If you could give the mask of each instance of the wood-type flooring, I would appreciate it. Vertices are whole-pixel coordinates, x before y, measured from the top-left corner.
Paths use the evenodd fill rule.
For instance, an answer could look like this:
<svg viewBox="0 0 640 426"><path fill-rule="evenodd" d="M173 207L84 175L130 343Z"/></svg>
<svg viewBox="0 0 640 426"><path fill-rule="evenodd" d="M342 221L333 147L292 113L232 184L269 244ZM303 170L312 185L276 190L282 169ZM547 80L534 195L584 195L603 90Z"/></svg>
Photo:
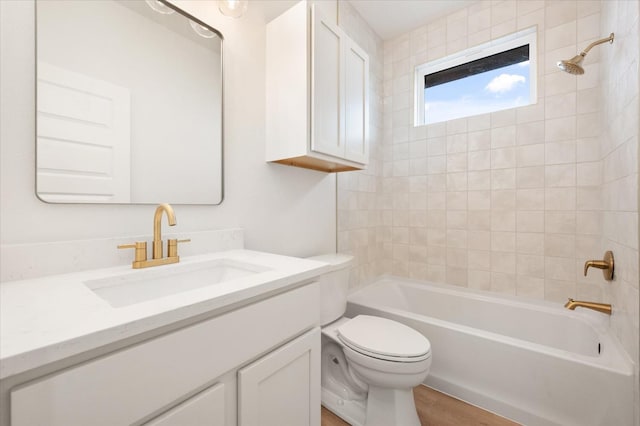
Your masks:
<svg viewBox="0 0 640 426"><path fill-rule="evenodd" d="M414 398L416 403L416 407L422 426L517 426L519 424L464 402L425 386L419 386L414 389ZM345 422L330 411L323 407L321 426L350 426Z"/></svg>

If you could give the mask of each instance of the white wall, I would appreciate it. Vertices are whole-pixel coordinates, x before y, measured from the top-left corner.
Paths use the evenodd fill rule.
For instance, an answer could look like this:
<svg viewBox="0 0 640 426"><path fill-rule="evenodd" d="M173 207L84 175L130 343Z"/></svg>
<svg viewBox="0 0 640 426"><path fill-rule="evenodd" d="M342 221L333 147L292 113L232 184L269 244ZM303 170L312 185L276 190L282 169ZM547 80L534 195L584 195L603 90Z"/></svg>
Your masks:
<svg viewBox="0 0 640 426"><path fill-rule="evenodd" d="M141 2L141 12L116 2L45 1L38 4L38 59L66 70L108 82L129 90L131 94L131 183L130 187L131 201L141 203L167 202L201 204L218 202L222 196L220 179L221 157L220 137L221 133L221 67L219 39L206 40L196 35L189 26L186 19L177 14L160 15ZM157 23L152 14L160 16Z"/></svg>
<svg viewBox="0 0 640 426"><path fill-rule="evenodd" d="M247 248L285 254L302 256L335 250L335 176L297 168L264 163L264 112L265 22L250 13L238 20L224 17L218 12L215 2L176 1L180 6L222 32L225 37L225 200L221 206L175 206L178 224L171 232L244 227ZM0 101L0 240L3 251L15 244L19 244L146 234L151 235L154 206L54 205L42 203L35 196L34 60L34 4L30 1L0 1L0 91L2 95ZM13 267L0 259L1 268Z"/></svg>

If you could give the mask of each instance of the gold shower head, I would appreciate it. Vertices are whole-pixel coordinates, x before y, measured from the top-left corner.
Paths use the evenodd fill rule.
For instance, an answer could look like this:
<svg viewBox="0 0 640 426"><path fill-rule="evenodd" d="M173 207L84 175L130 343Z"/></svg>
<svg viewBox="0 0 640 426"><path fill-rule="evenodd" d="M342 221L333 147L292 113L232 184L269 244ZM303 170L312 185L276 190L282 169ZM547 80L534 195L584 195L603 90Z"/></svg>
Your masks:
<svg viewBox="0 0 640 426"><path fill-rule="evenodd" d="M580 54L568 60L562 60L557 62L557 66L562 70L571 74L580 75L584 74L584 70L581 65L580 65L584 58L583 54Z"/></svg>
<svg viewBox="0 0 640 426"><path fill-rule="evenodd" d="M611 33L609 37L602 39L592 43L585 49L579 54L568 60L562 60L557 62L557 66L562 70L571 74L578 75L584 74L584 70L581 65L584 58L591 48L597 45L607 42L613 43L614 37L614 33Z"/></svg>

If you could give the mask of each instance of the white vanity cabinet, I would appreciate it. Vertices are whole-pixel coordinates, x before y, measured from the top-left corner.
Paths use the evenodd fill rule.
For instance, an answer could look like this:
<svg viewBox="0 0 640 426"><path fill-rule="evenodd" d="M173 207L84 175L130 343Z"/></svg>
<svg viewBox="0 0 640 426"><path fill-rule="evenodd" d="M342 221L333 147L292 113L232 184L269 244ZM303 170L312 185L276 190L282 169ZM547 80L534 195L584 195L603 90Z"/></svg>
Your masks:
<svg viewBox="0 0 640 426"><path fill-rule="evenodd" d="M266 161L330 172L356 170L365 168L369 158L369 59L367 54L348 37L344 31L324 16L315 5L311 6L308 1L301 1L267 25L266 93Z"/></svg>
<svg viewBox="0 0 640 426"><path fill-rule="evenodd" d="M159 426L177 426L236 425L239 401L241 425L279 425L288 424L318 426L320 421L320 342L318 296L318 284L313 282L145 341L14 387L10 392L11 426L51 425L72 426L76 425L109 426L140 424ZM280 419L296 419L293 423L281 422Z"/></svg>

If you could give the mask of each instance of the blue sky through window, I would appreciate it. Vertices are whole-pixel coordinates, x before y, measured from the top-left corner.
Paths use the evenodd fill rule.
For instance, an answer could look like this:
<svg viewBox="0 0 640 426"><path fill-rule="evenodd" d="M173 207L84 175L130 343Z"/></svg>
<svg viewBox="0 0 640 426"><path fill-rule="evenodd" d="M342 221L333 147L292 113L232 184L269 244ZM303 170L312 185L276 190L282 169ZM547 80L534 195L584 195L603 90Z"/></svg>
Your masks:
<svg viewBox="0 0 640 426"><path fill-rule="evenodd" d="M511 108L530 104L530 94L529 61L523 62L481 73L428 88L424 90L425 110L425 123L429 124Z"/></svg>

